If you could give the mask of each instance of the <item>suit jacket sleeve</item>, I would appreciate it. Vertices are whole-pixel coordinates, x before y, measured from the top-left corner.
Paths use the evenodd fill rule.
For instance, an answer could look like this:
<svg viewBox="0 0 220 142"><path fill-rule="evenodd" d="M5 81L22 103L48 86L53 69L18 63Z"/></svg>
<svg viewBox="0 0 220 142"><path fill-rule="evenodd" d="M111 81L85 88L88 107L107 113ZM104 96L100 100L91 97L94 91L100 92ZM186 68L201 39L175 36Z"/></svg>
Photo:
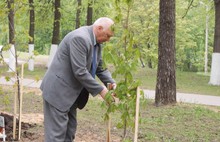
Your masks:
<svg viewBox="0 0 220 142"><path fill-rule="evenodd" d="M71 42L67 43L70 44L69 46L71 66L73 72L75 77L82 85L85 88L94 96L98 94L103 90L103 86L98 83L92 76L89 72L91 65L91 63L90 63L88 68L88 61L92 60L87 58L93 57L92 56L92 48L93 50L92 44L88 41L90 41L90 39L82 36L80 36L72 38Z"/></svg>
<svg viewBox="0 0 220 142"><path fill-rule="evenodd" d="M96 74L99 78L105 85L106 87L107 85L107 83L115 83L115 81L112 77L111 74L107 69L106 67L104 70L103 65L103 60L101 59L98 65L98 67L96 73Z"/></svg>

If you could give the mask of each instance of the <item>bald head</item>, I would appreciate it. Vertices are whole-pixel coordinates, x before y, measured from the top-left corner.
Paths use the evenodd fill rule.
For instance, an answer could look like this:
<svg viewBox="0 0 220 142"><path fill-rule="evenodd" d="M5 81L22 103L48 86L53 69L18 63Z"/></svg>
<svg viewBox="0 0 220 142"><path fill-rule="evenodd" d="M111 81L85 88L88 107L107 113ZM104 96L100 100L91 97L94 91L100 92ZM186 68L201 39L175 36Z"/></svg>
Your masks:
<svg viewBox="0 0 220 142"><path fill-rule="evenodd" d="M94 22L93 27L93 31L95 35L96 39L96 40L98 43L102 43L110 40L110 39L113 35L113 30L112 32L110 27L114 24L114 21L111 19L106 17L102 17L98 19Z"/></svg>
<svg viewBox="0 0 220 142"><path fill-rule="evenodd" d="M102 26L105 31L106 29L110 28L110 26L114 24L114 21L111 19L107 17L102 17L98 19L94 22L93 26Z"/></svg>

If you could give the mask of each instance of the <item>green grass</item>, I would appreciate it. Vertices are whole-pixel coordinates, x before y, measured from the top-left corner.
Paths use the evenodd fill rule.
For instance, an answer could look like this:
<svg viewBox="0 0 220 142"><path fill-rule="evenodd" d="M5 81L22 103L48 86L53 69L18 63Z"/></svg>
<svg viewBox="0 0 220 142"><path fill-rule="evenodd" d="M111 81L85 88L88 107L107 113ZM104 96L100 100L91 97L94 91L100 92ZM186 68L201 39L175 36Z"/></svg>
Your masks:
<svg viewBox="0 0 220 142"><path fill-rule="evenodd" d="M43 77L47 69L46 66L42 65L35 65L34 70L35 71L30 71L28 70L28 66L26 63L24 66L24 78L28 78L36 80L43 79ZM4 65L0 65L1 69L0 72L2 77L3 76L14 77L15 75L16 74L12 72L8 72L8 66ZM18 66L19 74L21 77L21 65Z"/></svg>
<svg viewBox="0 0 220 142"><path fill-rule="evenodd" d="M209 85L208 83L210 78L211 77L203 74L198 74L194 72L183 72L177 71L177 80L176 78L177 84L177 91L181 92L196 93L209 95L213 95L220 96L220 87L218 86Z"/></svg>
<svg viewBox="0 0 220 142"><path fill-rule="evenodd" d="M36 62L45 63L47 62L48 58L48 56L46 55L35 55L34 58ZM17 55L19 60L27 61L29 57L29 53L25 52L19 52L19 50ZM2 54L4 58L9 58L9 52L5 51L4 50Z"/></svg>
<svg viewBox="0 0 220 142"><path fill-rule="evenodd" d="M220 107L214 107L211 109L200 105L178 104L171 106L155 107L152 102L148 100L147 104L141 106L140 112L141 122L139 125L139 142L156 142L154 141L161 142L183 142L206 141L220 141L220 132L219 134L220 128L219 124L220 118ZM85 109L80 111L78 116L80 121L84 121L85 119L92 124L96 124L98 128L105 129L97 124L103 124L103 120L102 117L105 111L104 109L100 108L100 101L94 98L89 100L89 102ZM112 124L112 128L112 133L122 136L124 130L116 128L116 122L119 122L120 118L120 113L111 114ZM128 132L128 137L133 138L133 131L129 129Z"/></svg>
<svg viewBox="0 0 220 142"><path fill-rule="evenodd" d="M158 108L148 104L147 108L142 108L146 111L142 112L143 122L147 125L141 125L141 129L147 130L142 134L146 141L185 141L219 141L220 136L219 132L220 128L217 123L220 120L219 113L212 110L205 108L204 106L196 105L179 104L172 106L166 106Z"/></svg>
<svg viewBox="0 0 220 142"><path fill-rule="evenodd" d="M209 95L220 96L220 87L218 86L213 86L208 84L210 77L209 75L203 73L187 72L182 72L177 70L176 73L176 84L177 92L187 93L191 93ZM140 67L137 72L134 73L134 78L140 80L142 83L141 87L146 89L150 89L155 90L156 86L157 69L152 69L146 68L148 67L142 68ZM25 64L25 68L24 77L29 78L36 79L34 80L42 79L47 69L45 64L48 59L48 57L44 55L39 55L35 57L35 62L42 63L42 64L35 65L35 70L32 72L27 70L27 64ZM7 72L8 68L5 66L0 65L1 69L0 72L2 77L3 76L11 76L14 75ZM28 55L27 53L19 52L19 59L23 60L27 60ZM9 56L5 53L4 54L4 58L5 57ZM112 72L112 67L108 67ZM119 78L117 79L115 80L119 80Z"/></svg>
<svg viewBox="0 0 220 142"><path fill-rule="evenodd" d="M211 107L199 105L179 103L175 105L156 107L153 104L152 100L147 100L147 104L140 107L140 117L142 118L139 125L139 142L195 142L200 141L207 142L211 141L216 142L220 141L220 128L219 124L220 120L220 107ZM220 87L208 85L209 76L201 73L185 72L177 71L176 75L177 89L178 92L203 94L220 96ZM78 111L78 130L92 130L92 132L97 133L104 137L106 133L106 126L103 120L103 114L105 113L105 109L101 107L101 101L96 97L90 99L87 106L82 110ZM38 89L28 88L24 88L23 109L23 113L42 113L42 96L37 95L41 93ZM143 68L139 68L134 77L142 81L142 88L151 89L155 89L157 72L155 69ZM0 87L0 111L7 111L12 114L13 110L13 99L14 89L8 86ZM35 71L33 72L27 70L27 63L25 67L24 77L35 79L37 78L42 79L47 69L44 65L35 65ZM112 122L112 135L116 135L120 138L123 134L123 130L116 128L116 123L120 121L120 113L111 114ZM0 65L1 71L0 69L1 76L12 76L13 74L7 72L8 68L6 66ZM133 138L133 131L129 129L128 132L128 137Z"/></svg>
<svg viewBox="0 0 220 142"><path fill-rule="evenodd" d="M175 105L156 107L151 100L147 100L147 104L142 104L140 108L140 116L141 120L139 124L139 137L138 142L201 142L216 142L220 141L220 128L219 124L220 120L220 107L211 107L199 105L186 104L182 103L178 103ZM78 130L81 131L88 130L93 133L98 133L101 137L105 137L106 133L106 126L103 120L103 114L107 111L103 108L101 106L102 101L96 97L91 97L86 107L82 110L78 110ZM32 89L25 92L23 98L23 113L42 113L42 96L38 95L39 91L38 89L32 90ZM4 102L3 98L7 96L9 100L8 104L0 103L0 111L6 111L12 114L13 110L13 92L11 88L6 86L7 87L2 88L4 93L0 95L0 101ZM117 113L111 114L111 132L113 136L121 137L123 134L123 129L118 129L116 126L120 119L120 113L116 112ZM129 138L133 138L134 132L129 128L127 132Z"/></svg>
<svg viewBox="0 0 220 142"><path fill-rule="evenodd" d="M43 109L42 100L41 91L38 89L34 88L28 89L30 88L24 88L23 95L23 113L42 113ZM15 92L13 91L17 90L13 87L9 86L4 86L1 88L0 95L0 100L1 104L0 105L0 112L4 112L5 111L11 113L14 111L14 96Z"/></svg>
<svg viewBox="0 0 220 142"><path fill-rule="evenodd" d="M188 93L202 94L207 95L220 96L220 87L211 85L208 84L210 77L204 74L200 74L193 72L186 72L176 71L176 86L177 92ZM138 79L142 81L142 88L151 89L155 89L156 87L156 82L157 70L155 69L143 68L139 68L137 73L135 74L134 74L136 79Z"/></svg>

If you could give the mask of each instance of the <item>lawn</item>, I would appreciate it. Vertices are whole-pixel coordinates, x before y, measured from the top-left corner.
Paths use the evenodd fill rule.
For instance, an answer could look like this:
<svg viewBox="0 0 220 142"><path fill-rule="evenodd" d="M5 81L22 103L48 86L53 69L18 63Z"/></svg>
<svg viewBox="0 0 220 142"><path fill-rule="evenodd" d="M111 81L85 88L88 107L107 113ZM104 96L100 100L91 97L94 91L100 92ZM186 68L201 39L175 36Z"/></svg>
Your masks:
<svg viewBox="0 0 220 142"><path fill-rule="evenodd" d="M205 141L211 141L216 142L220 141L220 128L219 124L220 120L220 107L196 105L191 104L179 103L172 105L159 107L155 107L153 100L147 100L147 103L141 105L140 114L141 118L139 128L139 142L153 142L157 141L166 142L182 142ZM76 142L84 141L89 142L105 141L106 137L106 126L103 120L103 115L106 110L100 106L102 102L99 97L91 98L85 109L78 111L78 124L79 124L77 133ZM24 137L24 132L22 136L23 141L31 141L35 142L42 141L43 137L43 122L38 123L38 120L42 120L42 98L40 90L36 88L24 88L23 111L29 121L34 119L36 124L34 127L24 131L27 133L33 134L32 140L28 137ZM220 96L220 86L212 86L208 84L209 76L200 73L176 71L177 92L192 93ZM135 79L141 80L142 84L141 88L151 89L155 89L157 72L155 69L143 68L140 67L134 74ZM13 99L14 89L10 86L1 86L0 89L0 112L6 112L13 115ZM24 78L42 79L47 69L45 64L48 57L36 57L36 61L35 70L32 72L27 70L27 64L25 64ZM120 121L120 113L118 112L111 114L112 122L111 129L112 135L112 139L116 142L122 141L123 130L116 127L118 122ZM7 72L8 68L4 65L0 65L1 69L0 72L2 76L13 76L13 74ZM128 128L127 137L129 138L133 138L133 131ZM41 119L37 118L41 115ZM108 68L112 71L111 67ZM118 81L120 78L116 78Z"/></svg>
<svg viewBox="0 0 220 142"><path fill-rule="evenodd" d="M210 77L209 75L206 75L202 73L190 72L184 72L176 70L176 86L177 92L186 93L192 93L206 95L220 96L220 87L211 85L208 84ZM140 80L142 83L141 87L146 89L150 89L154 90L156 85L157 70L156 69L152 69L145 67L146 68L139 67L137 71L133 74L134 78ZM31 78L37 80L42 79L47 69L46 64L48 60L48 56L44 55L37 55L39 56L35 56L35 63L36 63L34 71L28 71L27 66L29 65L25 64L25 69L24 76L27 78ZM7 72L8 68L5 66L0 65L1 69L0 72L2 77L3 76L13 76L13 74ZM23 52L19 52L19 59L27 62L28 58L28 54ZM4 56L4 57L8 57L7 53L5 51ZM113 67L109 66L110 71L113 71ZM121 78L116 78L117 81Z"/></svg>
<svg viewBox="0 0 220 142"><path fill-rule="evenodd" d="M218 86L209 85L208 83L210 78L211 77L200 73L192 72L184 72L176 70L176 86L177 92L185 93L189 93L202 94L207 95L220 96L220 87ZM142 81L142 87L148 89L155 89L156 85L156 81L157 71L156 69L151 69L144 67L146 68L139 68L136 74L134 74L136 79L138 79Z"/></svg>
<svg viewBox="0 0 220 142"><path fill-rule="evenodd" d="M147 103L141 105L140 110L140 114L139 133L138 142L194 142L205 141L220 142L220 128L219 124L220 120L220 107L209 106L195 105L182 103L178 103L174 105L165 106L161 107L157 107L153 104L152 100L147 100ZM82 110L78 110L78 129L76 138L76 142L95 142L99 141L100 142L105 141L106 137L106 128L107 128L103 119L103 115L106 111L105 108L101 107L102 102L101 98L97 97L91 97L86 107ZM35 115L26 115L29 120L35 118L35 122L37 125L29 130L24 130L27 132L25 133L32 132L32 141L37 142L43 139L43 126L42 122L38 124L38 115L42 113L42 98L38 89L31 89L25 88L24 96L23 101L23 114L37 114ZM0 112L7 112L12 114L13 110L13 92L12 88L8 86L4 86L2 91L5 93L0 96L1 105L0 103ZM116 142L122 141L123 129L119 129L116 127L118 122L120 121L120 112L116 112L111 115L111 127L112 139ZM132 130L128 128L127 133L127 138L132 139L134 134ZM22 140L31 140L26 138Z"/></svg>

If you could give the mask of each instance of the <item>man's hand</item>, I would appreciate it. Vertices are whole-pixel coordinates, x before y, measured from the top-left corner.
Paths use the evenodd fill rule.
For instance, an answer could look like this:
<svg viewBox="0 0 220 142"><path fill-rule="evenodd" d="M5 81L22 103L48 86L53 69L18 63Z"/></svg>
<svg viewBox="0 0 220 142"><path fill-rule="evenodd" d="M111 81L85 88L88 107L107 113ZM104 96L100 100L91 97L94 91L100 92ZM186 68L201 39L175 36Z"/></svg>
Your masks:
<svg viewBox="0 0 220 142"><path fill-rule="evenodd" d="M104 89L100 92L101 97L104 99L105 99L105 96L108 92L108 90L104 85Z"/></svg>
<svg viewBox="0 0 220 142"><path fill-rule="evenodd" d="M110 83L110 90L115 90L117 86L117 84L116 83L112 83L111 85ZM115 93L110 94L114 97L117 97ZM114 99L115 101L115 98Z"/></svg>
<svg viewBox="0 0 220 142"><path fill-rule="evenodd" d="M104 86L103 85L104 89L100 92L100 94L104 100L106 94L107 94L109 90ZM110 90L115 90L117 86L117 84L115 83L111 83L109 87ZM115 97L116 95L117 94L113 94L111 95Z"/></svg>
<svg viewBox="0 0 220 142"><path fill-rule="evenodd" d="M115 83L111 83L109 86L110 91L111 90L115 90L117 86L117 84Z"/></svg>
<svg viewBox="0 0 220 142"><path fill-rule="evenodd" d="M104 85L104 89L100 92L100 94L103 99L104 100L109 104L111 102L115 102L115 97L114 99L115 94L113 92L111 95L111 100L107 99L106 100L106 95L109 91Z"/></svg>
<svg viewBox="0 0 220 142"><path fill-rule="evenodd" d="M117 84L116 83L112 83L111 86L112 86L112 90L115 90L117 86Z"/></svg>

